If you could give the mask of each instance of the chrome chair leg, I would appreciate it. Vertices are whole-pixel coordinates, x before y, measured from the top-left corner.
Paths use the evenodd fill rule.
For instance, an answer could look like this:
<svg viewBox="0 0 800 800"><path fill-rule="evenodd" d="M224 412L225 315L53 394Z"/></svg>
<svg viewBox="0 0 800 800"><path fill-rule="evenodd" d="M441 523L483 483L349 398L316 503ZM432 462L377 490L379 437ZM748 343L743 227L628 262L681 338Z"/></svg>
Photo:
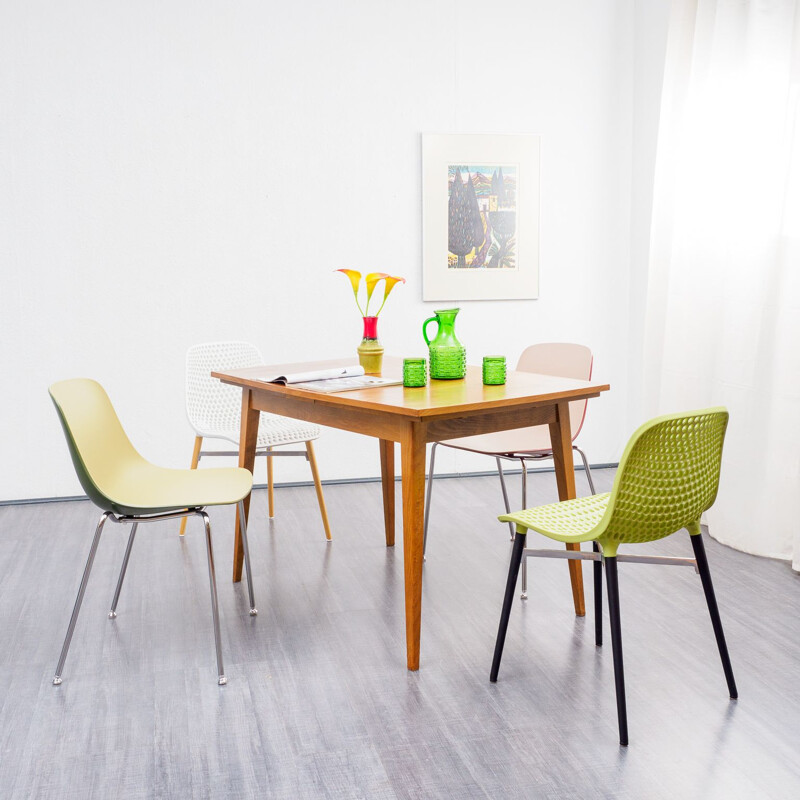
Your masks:
<svg viewBox="0 0 800 800"><path fill-rule="evenodd" d="M132 525L125 552L121 569L116 588L113 598L110 611L108 615L109 619L115 619L117 615L116 610L122 586L126 573L130 556L136 533L139 524L135 521Z"/></svg>
<svg viewBox="0 0 800 800"><path fill-rule="evenodd" d="M243 548L250 607L249 615L256 616L258 612L255 606L254 593L248 539L246 530L247 526L243 501L239 500L238 506Z"/></svg>
<svg viewBox="0 0 800 800"><path fill-rule="evenodd" d="M507 514L511 513L507 490L504 478L502 463L501 459L497 456L496 460L501 486L506 512ZM509 522L508 524L510 532L510 540L513 541L515 534L515 529L513 523Z"/></svg>
<svg viewBox="0 0 800 800"><path fill-rule="evenodd" d="M82 603L88 581L104 524L112 513L104 511L99 520L84 571L78 593L72 613L53 680L53 684L57 686L63 682L61 677Z"/></svg>
<svg viewBox="0 0 800 800"><path fill-rule="evenodd" d="M522 508L528 508L528 466L525 462L525 458L521 458L519 462L522 467ZM528 560L524 553L522 555L522 573L521 578L522 588L522 592L521 596L523 600L528 600Z"/></svg>
<svg viewBox="0 0 800 800"><path fill-rule="evenodd" d="M520 459L522 471L522 508L525 509L527 508L527 480L528 476L527 467L524 457Z"/></svg>
<svg viewBox="0 0 800 800"><path fill-rule="evenodd" d="M527 589L527 556L523 551L521 566L521 592L520 596L521 600L528 600Z"/></svg>
<svg viewBox="0 0 800 800"><path fill-rule="evenodd" d="M424 527L423 550L423 557L425 554L427 540L430 508L434 475L435 456L438 443L434 442L432 445L427 488L424 515Z"/></svg>
<svg viewBox="0 0 800 800"><path fill-rule="evenodd" d="M585 453L577 446L573 445L573 450L577 451L580 455L582 460L587 479L592 496L596 494L595 488L589 464Z"/></svg>
<svg viewBox="0 0 800 800"><path fill-rule="evenodd" d="M523 551L521 563L521 599L527 599L527 557ZM527 477L528 479L527 465L524 458L521 458L520 461L522 469L522 509L527 508Z"/></svg>
<svg viewBox="0 0 800 800"><path fill-rule="evenodd" d="M218 673L218 683L221 687L227 683L227 679L224 674L224 668L221 647L221 637L216 583L210 521L207 513L199 510L198 515L202 517L205 528L211 598Z"/></svg>

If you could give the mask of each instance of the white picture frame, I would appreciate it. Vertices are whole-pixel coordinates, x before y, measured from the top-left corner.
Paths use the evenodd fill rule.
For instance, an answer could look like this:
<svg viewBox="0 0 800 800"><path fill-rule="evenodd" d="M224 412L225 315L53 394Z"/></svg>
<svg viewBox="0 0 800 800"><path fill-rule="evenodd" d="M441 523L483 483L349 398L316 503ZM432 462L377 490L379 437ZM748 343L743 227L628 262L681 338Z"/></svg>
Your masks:
<svg viewBox="0 0 800 800"><path fill-rule="evenodd" d="M536 135L484 134L422 134L423 241L423 301L534 299L538 297L540 185L540 137ZM460 177L461 187L455 185L456 176Z"/></svg>

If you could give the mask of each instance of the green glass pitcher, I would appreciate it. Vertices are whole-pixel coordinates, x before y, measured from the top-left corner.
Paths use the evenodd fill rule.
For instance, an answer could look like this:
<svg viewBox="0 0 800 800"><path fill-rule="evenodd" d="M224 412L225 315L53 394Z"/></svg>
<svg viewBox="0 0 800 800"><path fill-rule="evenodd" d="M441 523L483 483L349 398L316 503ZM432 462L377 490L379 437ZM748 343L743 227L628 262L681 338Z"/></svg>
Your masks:
<svg viewBox="0 0 800 800"><path fill-rule="evenodd" d="M464 377L466 372L466 352L464 347L457 338L454 331L455 319L460 310L459 308L435 310L435 316L428 319L423 323L423 336L429 349L430 378L439 380L460 379ZM427 325L435 320L438 324L438 331L432 342L428 337L426 331Z"/></svg>

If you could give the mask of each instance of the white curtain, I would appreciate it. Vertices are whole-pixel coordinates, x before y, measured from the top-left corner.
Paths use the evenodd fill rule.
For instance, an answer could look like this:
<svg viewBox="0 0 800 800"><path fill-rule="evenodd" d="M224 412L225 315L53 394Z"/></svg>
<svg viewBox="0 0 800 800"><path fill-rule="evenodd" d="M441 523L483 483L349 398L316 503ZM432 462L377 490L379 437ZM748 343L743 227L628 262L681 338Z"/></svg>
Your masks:
<svg viewBox="0 0 800 800"><path fill-rule="evenodd" d="M731 412L718 499L708 516L710 534L720 541L747 552L788 560L800 571L800 82L800 2L793 0L675 0L667 50L657 155L645 330L644 398L648 414L725 404Z"/></svg>

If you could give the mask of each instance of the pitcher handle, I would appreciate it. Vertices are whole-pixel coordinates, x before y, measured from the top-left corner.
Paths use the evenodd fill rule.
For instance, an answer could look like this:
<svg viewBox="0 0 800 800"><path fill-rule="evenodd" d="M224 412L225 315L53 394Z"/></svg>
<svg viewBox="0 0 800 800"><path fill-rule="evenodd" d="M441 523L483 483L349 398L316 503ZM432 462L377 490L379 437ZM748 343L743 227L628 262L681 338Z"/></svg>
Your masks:
<svg viewBox="0 0 800 800"><path fill-rule="evenodd" d="M438 321L438 317L434 316L429 318L423 323L423 327L422 331L423 333L423 337L428 347L431 343L427 335L426 330L428 324L433 321Z"/></svg>

